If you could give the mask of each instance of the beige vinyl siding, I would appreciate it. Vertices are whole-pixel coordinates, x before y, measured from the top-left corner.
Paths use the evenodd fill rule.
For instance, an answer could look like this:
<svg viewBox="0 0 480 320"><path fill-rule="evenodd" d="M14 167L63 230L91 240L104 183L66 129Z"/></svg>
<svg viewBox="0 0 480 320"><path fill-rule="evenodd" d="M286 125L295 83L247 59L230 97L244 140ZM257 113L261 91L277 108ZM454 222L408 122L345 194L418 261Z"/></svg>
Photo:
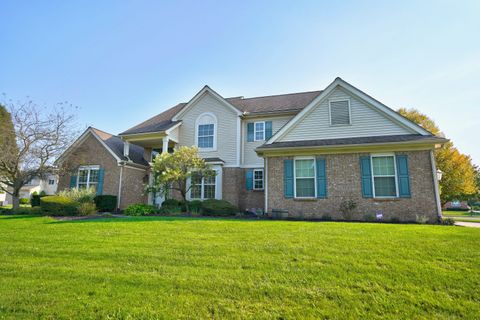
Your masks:
<svg viewBox="0 0 480 320"><path fill-rule="evenodd" d="M214 114L217 119L216 133L217 147L216 151L200 151L199 155L205 158L214 157L218 157L225 161L225 165L237 165L237 116L233 110L214 97L210 93L205 93L202 97L183 114L181 118L182 124L179 129L179 137L180 145L189 146L196 145L195 138L196 127L195 122L200 115L207 112Z"/></svg>
<svg viewBox="0 0 480 320"><path fill-rule="evenodd" d="M169 137L174 140L177 141L179 141L179 132L180 130L178 126L177 128L175 128L169 133Z"/></svg>
<svg viewBox="0 0 480 320"><path fill-rule="evenodd" d="M274 134L280 130L293 116L284 116L280 117L270 117L250 119L242 121L242 136L244 148L244 157L243 166L255 166L264 167L264 159L256 155L255 149L265 143L265 141L261 141L247 142L247 123L261 121L272 121L272 134Z"/></svg>
<svg viewBox="0 0 480 320"><path fill-rule="evenodd" d="M416 133L391 119L363 101L340 88L335 88L328 97L322 101L309 113L295 125L282 137L277 141L294 141L356 137L409 134ZM329 108L329 99L332 100L350 99L351 121L351 125L342 125L334 126L330 125Z"/></svg>

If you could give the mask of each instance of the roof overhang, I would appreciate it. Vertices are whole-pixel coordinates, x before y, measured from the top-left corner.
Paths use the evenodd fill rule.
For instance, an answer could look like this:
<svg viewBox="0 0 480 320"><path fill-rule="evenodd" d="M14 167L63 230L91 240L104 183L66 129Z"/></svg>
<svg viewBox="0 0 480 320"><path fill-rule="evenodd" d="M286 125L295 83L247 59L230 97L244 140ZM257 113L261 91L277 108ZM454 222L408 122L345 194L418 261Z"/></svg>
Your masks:
<svg viewBox="0 0 480 320"><path fill-rule="evenodd" d="M399 151L430 150L440 148L445 143L449 141L448 139L440 139L436 138L431 140L426 139L419 141L384 142L380 143L353 144L337 145L315 146L303 146L281 147L276 147L272 146L266 147L259 146L255 151L260 156L280 156L303 155L326 154L358 153L365 152L376 152Z"/></svg>

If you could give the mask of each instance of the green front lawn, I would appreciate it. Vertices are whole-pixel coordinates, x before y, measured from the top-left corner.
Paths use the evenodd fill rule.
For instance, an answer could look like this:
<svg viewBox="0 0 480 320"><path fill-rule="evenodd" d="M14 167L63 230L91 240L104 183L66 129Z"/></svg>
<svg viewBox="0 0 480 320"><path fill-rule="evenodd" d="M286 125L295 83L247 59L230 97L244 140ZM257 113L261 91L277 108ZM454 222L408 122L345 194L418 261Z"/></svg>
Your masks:
<svg viewBox="0 0 480 320"><path fill-rule="evenodd" d="M480 229L440 226L355 223L256 221L172 218L139 218L62 222L45 217L0 216L0 318L255 318L405 318L477 318L480 314Z"/></svg>
<svg viewBox="0 0 480 320"><path fill-rule="evenodd" d="M480 217L480 214L476 212L460 211L448 211L444 210L443 212L442 210L442 216L447 217L464 217Z"/></svg>

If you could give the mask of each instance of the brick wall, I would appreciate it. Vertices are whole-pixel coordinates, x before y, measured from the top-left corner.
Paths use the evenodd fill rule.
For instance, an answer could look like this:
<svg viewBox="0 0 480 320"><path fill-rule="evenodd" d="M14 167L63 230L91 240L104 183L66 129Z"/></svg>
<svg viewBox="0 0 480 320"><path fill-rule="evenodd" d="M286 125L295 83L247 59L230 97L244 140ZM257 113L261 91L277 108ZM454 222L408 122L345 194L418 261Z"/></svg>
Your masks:
<svg viewBox="0 0 480 320"><path fill-rule="evenodd" d="M343 219L344 215L340 211L340 205L342 201L355 200L359 206L353 211L353 219L363 220L366 214L382 213L385 221L396 217L402 221L415 221L418 214L426 217L432 222L436 220L437 211L430 155L430 151L411 151L397 153L408 155L411 198L381 199L363 198L361 189L360 168L359 157L365 154L347 154L325 155L327 178L327 198L310 200L288 199L284 197L284 165L283 160L291 157L268 157L268 190L269 194L268 205L269 213L273 209L287 210L289 217L312 219L318 219L327 214L334 219Z"/></svg>
<svg viewBox="0 0 480 320"><path fill-rule="evenodd" d="M223 199L228 201L235 205L242 211L246 209L252 209L254 208L264 210L264 191L253 190L249 191L246 190L246 173L248 169L242 168L232 168L228 167L223 169L223 180L222 191Z"/></svg>

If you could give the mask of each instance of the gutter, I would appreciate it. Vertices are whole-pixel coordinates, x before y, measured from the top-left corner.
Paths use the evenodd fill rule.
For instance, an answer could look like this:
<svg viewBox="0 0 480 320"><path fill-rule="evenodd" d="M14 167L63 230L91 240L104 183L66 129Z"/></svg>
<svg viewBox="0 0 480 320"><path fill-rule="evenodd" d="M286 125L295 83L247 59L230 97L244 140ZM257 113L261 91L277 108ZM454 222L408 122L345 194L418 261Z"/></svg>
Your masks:
<svg viewBox="0 0 480 320"><path fill-rule="evenodd" d="M121 164L120 167L119 183L118 186L117 204L117 210L121 209L120 208L121 198L122 187L123 173L123 168L125 164Z"/></svg>
<svg viewBox="0 0 480 320"><path fill-rule="evenodd" d="M437 176L437 171L435 159L434 155L433 150L430 150L430 155L432 171L434 187L434 191L437 207L437 215L439 219L443 219L442 213L440 195L439 188L439 184Z"/></svg>

